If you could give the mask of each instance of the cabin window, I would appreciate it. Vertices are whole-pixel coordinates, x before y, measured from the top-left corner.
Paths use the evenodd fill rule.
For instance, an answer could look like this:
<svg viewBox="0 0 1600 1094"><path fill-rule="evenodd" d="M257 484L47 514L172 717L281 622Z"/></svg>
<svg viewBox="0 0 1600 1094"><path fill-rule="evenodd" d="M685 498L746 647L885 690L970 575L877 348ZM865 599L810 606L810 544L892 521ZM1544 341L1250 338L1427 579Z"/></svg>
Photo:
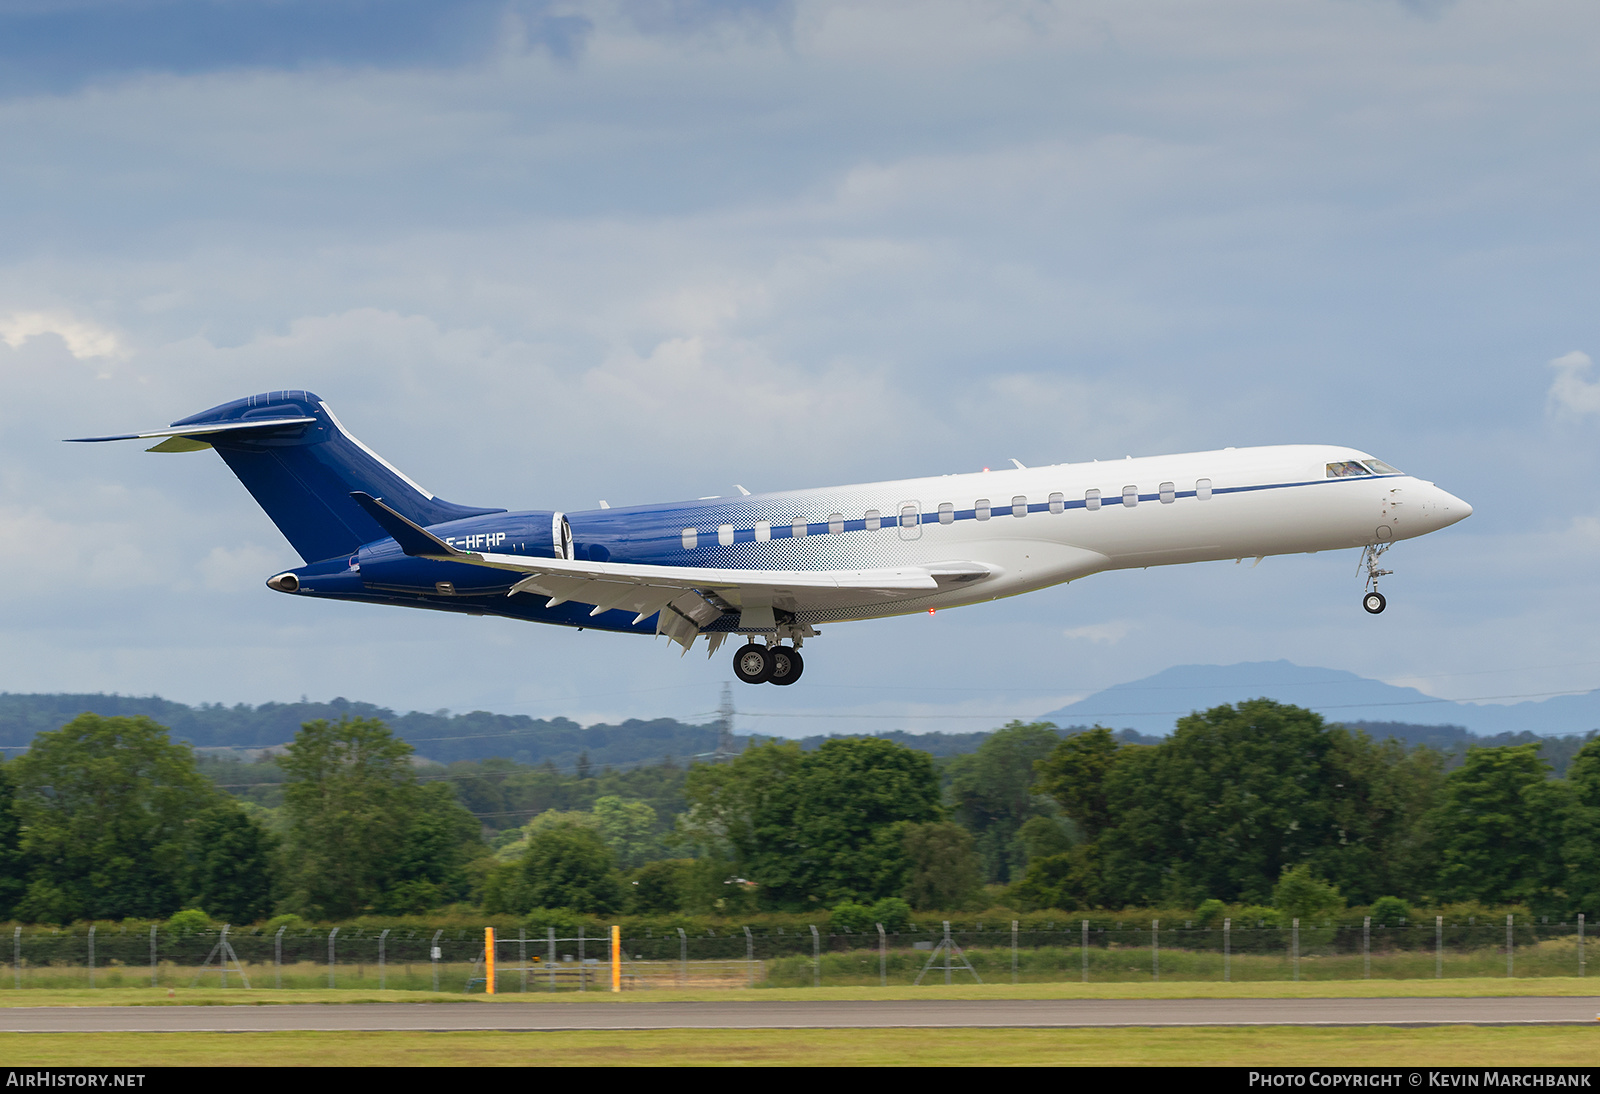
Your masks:
<svg viewBox="0 0 1600 1094"><path fill-rule="evenodd" d="M1021 495L1012 497L1011 511L1013 516L1018 518L1023 517L1027 514L1028 508L1027 498Z"/></svg>
<svg viewBox="0 0 1600 1094"><path fill-rule="evenodd" d="M697 546L697 528L682 528L681 536L683 549L687 551L695 550Z"/></svg>
<svg viewBox="0 0 1600 1094"><path fill-rule="evenodd" d="M718 540L719 544L726 546L734 544L734 527L730 524L724 524L719 526L718 531Z"/></svg>
<svg viewBox="0 0 1600 1094"><path fill-rule="evenodd" d="M1383 475L1403 474L1398 469L1382 461L1374 459L1369 459L1364 461L1365 465L1376 474Z"/></svg>
<svg viewBox="0 0 1600 1094"><path fill-rule="evenodd" d="M975 501L975 518L980 521L986 521L990 519L991 515L991 504L990 499L982 498Z"/></svg>
<svg viewBox="0 0 1600 1094"><path fill-rule="evenodd" d="M1164 482L1159 485L1159 499L1162 504L1170 504L1174 502L1176 497L1175 486L1174 482Z"/></svg>
<svg viewBox="0 0 1600 1094"><path fill-rule="evenodd" d="M913 502L901 505L899 522L902 528L912 528L917 526L919 515L917 507Z"/></svg>
<svg viewBox="0 0 1600 1094"><path fill-rule="evenodd" d="M949 502L939 503L938 510L938 517L939 523L947 525L953 523L954 519L954 504Z"/></svg>
<svg viewBox="0 0 1600 1094"><path fill-rule="evenodd" d="M1049 512L1058 514L1064 512L1064 496L1061 492L1050 493L1048 500Z"/></svg>
<svg viewBox="0 0 1600 1094"><path fill-rule="evenodd" d="M1097 511L1101 506L1101 491L1097 489L1088 489L1085 494L1085 509L1091 511Z"/></svg>
<svg viewBox="0 0 1600 1094"><path fill-rule="evenodd" d="M1137 486L1130 485L1124 487L1122 491L1122 500L1125 507L1131 508L1137 506L1139 499L1138 490Z"/></svg>
<svg viewBox="0 0 1600 1094"><path fill-rule="evenodd" d="M874 509L870 509L866 511L864 520L865 530L872 531L878 531L881 527L881 511Z"/></svg>
<svg viewBox="0 0 1600 1094"><path fill-rule="evenodd" d="M1212 481L1208 478L1203 478L1196 481L1196 497L1200 500L1209 500L1212 495Z"/></svg>
<svg viewBox="0 0 1600 1094"><path fill-rule="evenodd" d="M757 521L754 527L754 539L758 542L766 542L771 540L771 523L768 521Z"/></svg>
<svg viewBox="0 0 1600 1094"><path fill-rule="evenodd" d="M803 520L798 520L792 523L791 532L792 538L800 538L805 537L808 533L808 523Z"/></svg>
<svg viewBox="0 0 1600 1094"><path fill-rule="evenodd" d="M828 521L828 529L829 533L836 534L844 532L844 518L842 514L834 513L829 516Z"/></svg>
<svg viewBox="0 0 1600 1094"><path fill-rule="evenodd" d="M1355 477L1368 476L1373 473L1357 461L1339 461L1326 464L1326 478Z"/></svg>

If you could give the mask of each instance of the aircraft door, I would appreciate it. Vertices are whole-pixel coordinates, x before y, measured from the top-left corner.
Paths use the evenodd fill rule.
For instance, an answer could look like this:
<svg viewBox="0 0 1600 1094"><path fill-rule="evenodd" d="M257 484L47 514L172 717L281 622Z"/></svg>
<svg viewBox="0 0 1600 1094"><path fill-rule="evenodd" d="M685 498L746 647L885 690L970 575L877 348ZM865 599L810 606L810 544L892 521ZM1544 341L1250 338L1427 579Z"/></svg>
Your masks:
<svg viewBox="0 0 1600 1094"><path fill-rule="evenodd" d="M916 500L901 502L897 508L897 520L899 539L908 541L921 539L921 522L920 505Z"/></svg>
<svg viewBox="0 0 1600 1094"><path fill-rule="evenodd" d="M573 534L568 521L563 513L557 512L553 514L552 527L552 544L554 552L556 558L570 560L574 558L574 545Z"/></svg>

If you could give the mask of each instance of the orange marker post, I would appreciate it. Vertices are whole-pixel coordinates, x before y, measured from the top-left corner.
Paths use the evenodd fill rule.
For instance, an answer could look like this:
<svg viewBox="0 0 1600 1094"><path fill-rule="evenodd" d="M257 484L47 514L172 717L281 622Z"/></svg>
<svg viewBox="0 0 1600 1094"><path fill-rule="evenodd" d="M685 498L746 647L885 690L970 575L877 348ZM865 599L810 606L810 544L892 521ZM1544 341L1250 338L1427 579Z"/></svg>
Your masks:
<svg viewBox="0 0 1600 1094"><path fill-rule="evenodd" d="M495 968L495 931L493 927L485 927L485 960L486 982L486 994L491 995L495 994L496 977Z"/></svg>
<svg viewBox="0 0 1600 1094"><path fill-rule="evenodd" d="M611 969L612 991L617 994L621 992L622 960L619 925L612 925L611 930Z"/></svg>

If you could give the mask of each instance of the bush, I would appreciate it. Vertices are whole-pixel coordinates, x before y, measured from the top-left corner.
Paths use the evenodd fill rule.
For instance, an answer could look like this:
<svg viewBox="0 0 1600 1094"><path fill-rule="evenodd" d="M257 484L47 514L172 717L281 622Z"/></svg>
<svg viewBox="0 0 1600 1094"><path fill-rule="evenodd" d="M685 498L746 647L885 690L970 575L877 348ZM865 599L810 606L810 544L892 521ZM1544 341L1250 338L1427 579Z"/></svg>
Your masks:
<svg viewBox="0 0 1600 1094"><path fill-rule="evenodd" d="M166 925L169 931L181 935L188 935L198 933L209 929L211 925L210 917L202 910L192 908L182 910L171 916Z"/></svg>
<svg viewBox="0 0 1600 1094"><path fill-rule="evenodd" d="M1209 929L1220 927L1226 914L1226 907L1221 900L1213 898L1201 903L1195 910L1195 918L1196 926L1202 929Z"/></svg>
<svg viewBox="0 0 1600 1094"><path fill-rule="evenodd" d="M686 874L694 865L690 860L663 860L645 864L632 872L629 904L634 914L657 915L677 913L683 907L687 879Z"/></svg>
<svg viewBox="0 0 1600 1094"><path fill-rule="evenodd" d="M834 906L830 913L829 924L830 930L858 933L874 931L876 920L873 915L873 909L865 905L851 901L843 901Z"/></svg>
<svg viewBox="0 0 1600 1094"><path fill-rule="evenodd" d="M907 902L898 898L890 897L879 900L870 907L871 923L882 924L886 932L897 933L909 930L912 925L912 909Z"/></svg>
<svg viewBox="0 0 1600 1094"><path fill-rule="evenodd" d="M1407 902L1400 898L1392 896L1384 896L1374 902L1369 911L1370 916L1374 923L1384 926L1397 926L1410 917L1411 911Z"/></svg>
<svg viewBox="0 0 1600 1094"><path fill-rule="evenodd" d="M1307 922L1336 915L1344 909L1345 903L1338 889L1330 883L1312 874L1309 866L1303 864L1285 870L1273 893L1273 905L1280 914L1281 925L1288 926L1291 919L1298 918Z"/></svg>

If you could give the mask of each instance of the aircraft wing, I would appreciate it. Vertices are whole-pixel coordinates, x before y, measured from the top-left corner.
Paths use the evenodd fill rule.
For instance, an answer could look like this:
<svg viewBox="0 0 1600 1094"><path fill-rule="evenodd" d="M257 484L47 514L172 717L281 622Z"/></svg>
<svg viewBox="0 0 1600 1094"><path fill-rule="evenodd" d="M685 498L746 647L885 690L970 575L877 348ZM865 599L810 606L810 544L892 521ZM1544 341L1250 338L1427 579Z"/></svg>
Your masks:
<svg viewBox="0 0 1600 1094"><path fill-rule="evenodd" d="M993 575L991 568L980 563L952 562L886 569L795 571L664 566L529 558L485 553L482 564L521 571L525 575L512 586L511 594L530 593L548 596L548 607L568 601L595 605L591 615L617 609L634 610L638 622L659 611L658 633L666 633L686 647L700 630L730 610L740 612L740 625L752 631L769 631L775 627L774 608L791 612L873 606L937 591L949 585L980 581Z"/></svg>

